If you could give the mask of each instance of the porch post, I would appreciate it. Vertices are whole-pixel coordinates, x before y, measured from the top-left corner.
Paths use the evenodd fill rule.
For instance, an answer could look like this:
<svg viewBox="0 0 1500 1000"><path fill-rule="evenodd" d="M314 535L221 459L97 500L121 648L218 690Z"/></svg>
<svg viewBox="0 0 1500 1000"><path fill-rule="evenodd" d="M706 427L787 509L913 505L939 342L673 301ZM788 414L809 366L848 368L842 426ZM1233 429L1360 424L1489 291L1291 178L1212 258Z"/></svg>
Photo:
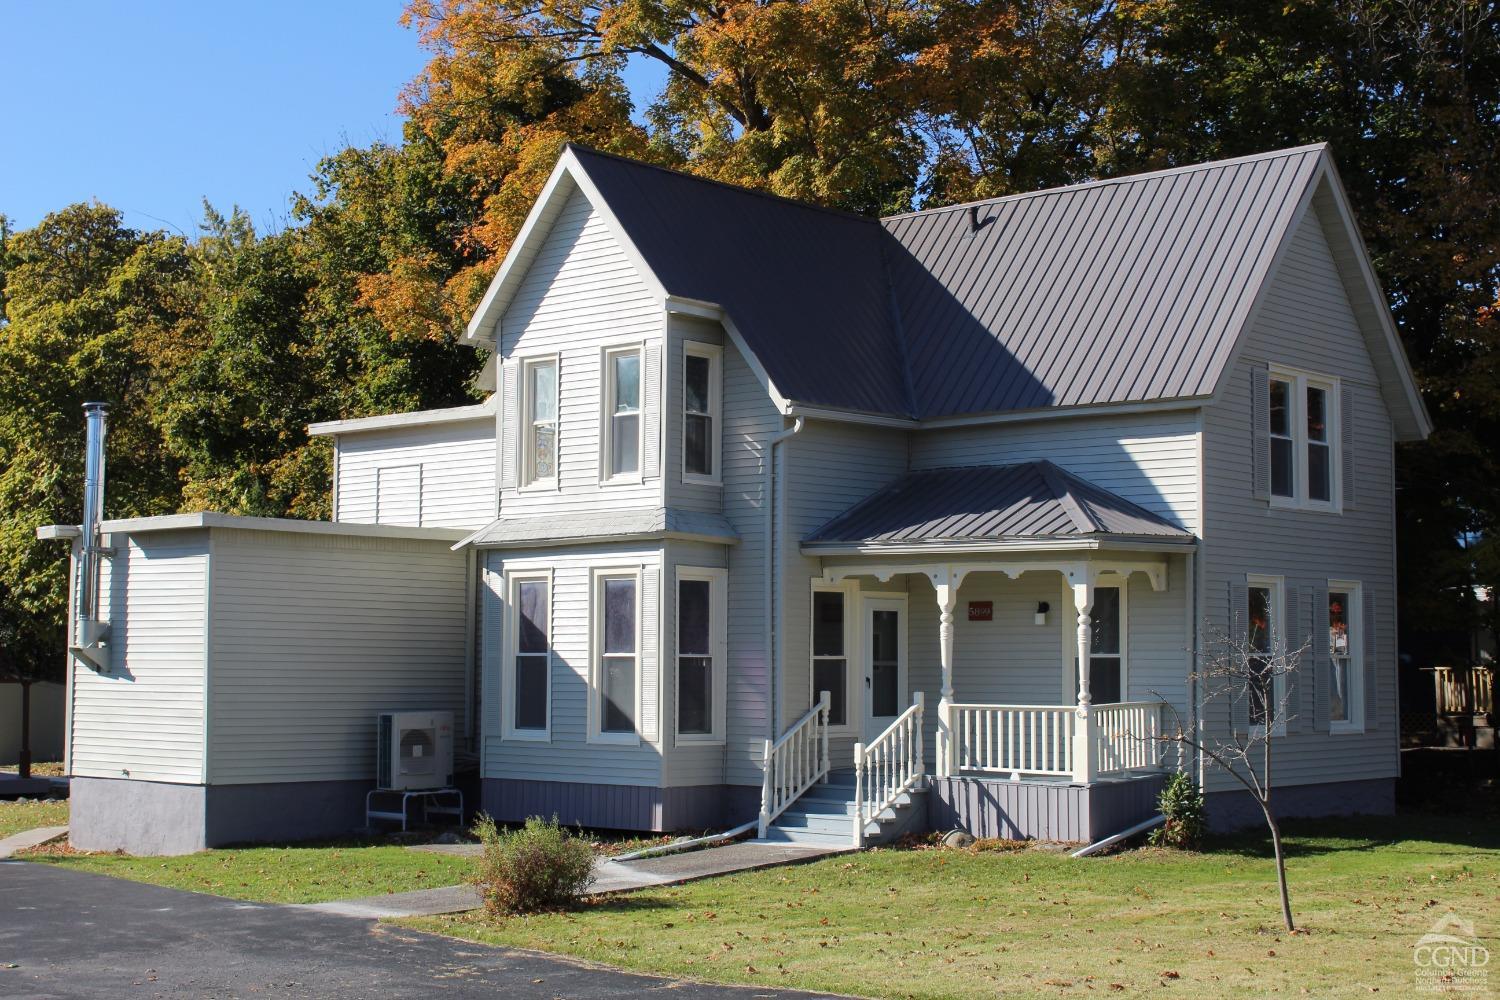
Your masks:
<svg viewBox="0 0 1500 1000"><path fill-rule="evenodd" d="M1074 782L1091 784L1097 777L1097 762L1095 757L1094 720L1091 708L1090 675L1090 663L1092 624L1090 614L1094 597L1094 586L1090 569L1087 565L1079 567L1070 573L1075 608L1077 612L1077 656L1079 685L1075 715L1072 770Z"/></svg>
<svg viewBox="0 0 1500 1000"><path fill-rule="evenodd" d="M941 687L937 726L935 771L938 776L951 776L955 769L952 720L952 706L954 701L953 670L954 628L953 612L956 605L958 582L950 568L932 574L940 613L940 642Z"/></svg>

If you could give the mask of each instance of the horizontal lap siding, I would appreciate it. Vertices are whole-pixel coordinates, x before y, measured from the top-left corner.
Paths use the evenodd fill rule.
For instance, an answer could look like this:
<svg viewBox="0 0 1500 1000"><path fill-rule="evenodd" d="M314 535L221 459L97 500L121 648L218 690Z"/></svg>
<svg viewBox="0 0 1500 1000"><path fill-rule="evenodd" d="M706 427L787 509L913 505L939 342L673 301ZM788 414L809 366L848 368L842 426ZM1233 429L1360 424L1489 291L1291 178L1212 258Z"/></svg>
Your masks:
<svg viewBox="0 0 1500 1000"><path fill-rule="evenodd" d="M217 783L373 779L375 766L375 717L385 710L451 710L461 728L465 704L465 557L439 542L288 535L220 529L213 533L210 779Z"/></svg>
<svg viewBox="0 0 1500 1000"><path fill-rule="evenodd" d="M1204 617L1219 629L1226 628L1229 585L1242 586L1246 572L1282 575L1288 588L1315 587L1321 601L1329 578L1359 580L1379 611L1377 632L1378 728L1359 735L1318 733L1300 710L1288 737L1277 740L1275 780L1286 785L1387 777L1397 774L1393 521L1392 423L1379 391L1373 365L1314 215L1309 214L1299 226L1221 399L1205 412L1205 493L1209 525L1204 546ZM1278 510L1253 497L1251 438L1251 366L1270 362L1339 377L1353 390L1356 505L1340 514ZM1228 719L1222 706L1213 705L1207 717L1221 732ZM1235 789L1232 779L1210 772L1210 789Z"/></svg>
<svg viewBox="0 0 1500 1000"><path fill-rule="evenodd" d="M335 520L357 523L377 523L377 477L379 470L419 466L421 526L479 528L494 518L496 509L496 425L494 416L477 420L340 435L338 439L338 471Z"/></svg>
<svg viewBox="0 0 1500 1000"><path fill-rule="evenodd" d="M642 650L640 668L643 697L657 698L659 650L656 643L660 617L658 584L662 558L659 550L612 546L587 548L488 553L484 573L482 643L485 684L485 778L655 786L661 783L660 727L655 727L637 746L588 742L588 683L591 667L592 569L641 567ZM548 569L552 572L551 642L550 741L503 740L501 720L512 705L501 685L506 619L504 573L508 567L514 571ZM658 710L654 704L648 713L654 718Z"/></svg>
<svg viewBox="0 0 1500 1000"><path fill-rule="evenodd" d="M506 489L501 497L502 515L520 517L633 506L661 506L662 489L659 478L635 485L600 486L603 349L604 345L662 340L664 310L584 194L574 191L519 286L500 323L501 354L508 359L551 354L559 355L558 489L537 491ZM502 413L502 424L519 421L520 413ZM660 446L655 442L644 442L643 450Z"/></svg>
<svg viewBox="0 0 1500 1000"><path fill-rule="evenodd" d="M918 432L912 435L912 468L916 470L967 465L1003 465L1044 459L1194 531L1198 528L1198 449L1196 415L1191 411L1176 412L1059 419Z"/></svg>
<svg viewBox="0 0 1500 1000"><path fill-rule="evenodd" d="M112 669L107 675L73 664L71 773L83 777L126 777L165 782L200 783L203 779L207 537L206 531L112 537L118 554L105 560L101 580L101 615L111 622L108 650Z"/></svg>

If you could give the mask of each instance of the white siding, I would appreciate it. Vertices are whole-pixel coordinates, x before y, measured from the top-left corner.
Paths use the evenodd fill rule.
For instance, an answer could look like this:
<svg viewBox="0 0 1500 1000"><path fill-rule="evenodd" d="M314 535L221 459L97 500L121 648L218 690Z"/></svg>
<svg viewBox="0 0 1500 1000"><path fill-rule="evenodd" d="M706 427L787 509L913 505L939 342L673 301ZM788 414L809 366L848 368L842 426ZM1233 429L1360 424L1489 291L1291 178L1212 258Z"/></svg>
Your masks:
<svg viewBox="0 0 1500 1000"><path fill-rule="evenodd" d="M108 640L111 670L105 675L75 663L72 669L71 768L74 775L196 784L203 781L206 611L207 532L195 531L112 538L118 554L103 561L101 614L112 624Z"/></svg>
<svg viewBox="0 0 1500 1000"><path fill-rule="evenodd" d="M1100 417L1078 417L1023 423L1006 423L919 432L912 435L912 469L975 465L1003 465L1044 459L1194 531L1199 529L1197 416L1194 410Z"/></svg>
<svg viewBox="0 0 1500 1000"><path fill-rule="evenodd" d="M466 668L465 555L449 551L448 543L215 529L212 538L212 659L210 669L209 777L213 783L373 779L375 766L375 716L385 710L453 710L457 729L463 731Z"/></svg>
<svg viewBox="0 0 1500 1000"><path fill-rule="evenodd" d="M576 190L569 198L500 321L500 351L511 365L521 358L556 354L559 362L559 397L558 480L556 489L505 489L500 506L504 516L527 516L606 507L662 505L661 478L632 485L600 485L603 349L607 346L661 341L665 315L662 303L655 298L586 196ZM501 422L518 422L520 413L505 412ZM644 442L642 451L659 446L659 442Z"/></svg>
<svg viewBox="0 0 1500 1000"><path fill-rule="evenodd" d="M1394 608L1395 601L1393 443L1391 421L1377 385L1374 368L1315 216L1308 214L1300 224L1221 398L1205 411L1205 472L1204 615L1216 628L1226 627L1230 586L1243 586L1246 572L1282 575L1288 587L1314 587L1323 595L1328 578L1360 580L1378 612L1378 728L1359 735L1317 733L1303 710L1277 748L1276 781L1287 785L1395 776L1398 770ZM1252 495L1251 366L1267 363L1284 364L1343 379L1354 402L1356 505L1340 514L1273 509ZM1224 776L1211 774L1210 788L1234 788ZM1220 709L1208 718L1223 726L1228 716Z"/></svg>
<svg viewBox="0 0 1500 1000"><path fill-rule="evenodd" d="M658 712L660 592L661 551L616 546L585 549L519 550L508 557L499 551L487 553L483 583L484 769L485 777L629 785L661 785L660 729L653 724ZM638 746L588 742L588 685L591 661L592 569L601 568L641 568L641 697L654 703L641 714L654 720L651 731ZM505 616L504 571L510 569L547 569L552 572L551 641L553 654L550 697L551 725L549 742L501 739L501 714L511 708L501 685Z"/></svg>
<svg viewBox="0 0 1500 1000"><path fill-rule="evenodd" d="M477 420L342 434L337 437L338 461L335 520L344 522L479 528L494 518L496 510L496 427L494 417L484 417ZM402 495L419 484L421 493L414 499Z"/></svg>

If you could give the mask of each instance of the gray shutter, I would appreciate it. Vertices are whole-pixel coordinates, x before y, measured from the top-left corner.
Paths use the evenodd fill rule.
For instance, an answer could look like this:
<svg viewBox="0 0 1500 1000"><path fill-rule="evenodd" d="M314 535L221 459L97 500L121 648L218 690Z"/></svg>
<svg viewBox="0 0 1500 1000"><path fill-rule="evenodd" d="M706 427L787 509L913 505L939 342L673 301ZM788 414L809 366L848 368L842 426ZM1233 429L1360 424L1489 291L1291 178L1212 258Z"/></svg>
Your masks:
<svg viewBox="0 0 1500 1000"><path fill-rule="evenodd" d="M1367 731L1378 729L1378 695L1377 680L1378 648L1376 632L1377 618L1374 595L1366 589L1363 593L1364 660L1363 671L1365 712L1364 727Z"/></svg>
<svg viewBox="0 0 1500 1000"><path fill-rule="evenodd" d="M643 354L642 397L643 416L642 421L642 474L644 479L655 479L661 475L661 421L660 416L662 408L661 347L659 342L653 341L646 344Z"/></svg>
<svg viewBox="0 0 1500 1000"><path fill-rule="evenodd" d="M1232 649L1243 644L1248 633L1248 604L1247 583L1243 576L1229 580L1229 626ZM1228 694L1231 700L1231 724L1235 729L1243 731L1249 727L1249 696L1247 691L1231 690Z"/></svg>
<svg viewBox="0 0 1500 1000"><path fill-rule="evenodd" d="M503 366L502 375L500 489L515 489L518 485L519 451L521 414L519 408L519 365L515 362L508 362Z"/></svg>
<svg viewBox="0 0 1500 1000"><path fill-rule="evenodd" d="M1313 636L1314 700L1312 714L1314 731L1326 733L1330 729L1329 708L1329 693L1332 650L1329 645L1329 617L1327 592L1326 588L1321 591L1321 600L1316 599L1317 591L1313 603Z"/></svg>
<svg viewBox="0 0 1500 1000"><path fill-rule="evenodd" d="M1256 499L1269 502L1270 496L1269 376L1268 369L1262 365L1256 365L1251 372L1252 456L1253 478L1253 492Z"/></svg>
<svg viewBox="0 0 1500 1000"><path fill-rule="evenodd" d="M1356 485L1354 440L1355 436L1353 391L1351 385L1346 382L1341 384L1340 399L1340 474L1343 508L1353 508L1356 503Z"/></svg>
<svg viewBox="0 0 1500 1000"><path fill-rule="evenodd" d="M1286 588L1285 599L1285 610L1287 621L1283 627L1288 657L1300 649L1307 636L1308 631L1302 611L1302 595L1306 590L1293 585ZM1298 731L1302 725L1301 699L1302 691L1300 680L1301 659L1299 657L1297 670L1286 673L1284 677L1284 705L1276 707L1285 714L1285 729L1289 733Z"/></svg>

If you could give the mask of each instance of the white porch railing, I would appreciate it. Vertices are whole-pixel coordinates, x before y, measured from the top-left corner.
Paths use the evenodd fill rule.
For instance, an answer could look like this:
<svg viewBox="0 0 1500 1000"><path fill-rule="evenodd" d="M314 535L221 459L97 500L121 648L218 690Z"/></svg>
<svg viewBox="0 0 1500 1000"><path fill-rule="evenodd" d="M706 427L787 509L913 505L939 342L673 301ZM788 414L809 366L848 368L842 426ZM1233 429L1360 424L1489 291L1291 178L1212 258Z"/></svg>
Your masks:
<svg viewBox="0 0 1500 1000"><path fill-rule="evenodd" d="M1072 750L1074 730L1074 708L1065 706L956 704L952 706L955 759L954 774L958 769L1012 775L1070 775L1072 771Z"/></svg>
<svg viewBox="0 0 1500 1000"><path fill-rule="evenodd" d="M923 731L924 693L917 690L912 704L885 730L868 744L856 743L853 750L855 781L853 846L863 847L866 824L894 805L900 796L917 788L924 781Z"/></svg>
<svg viewBox="0 0 1500 1000"><path fill-rule="evenodd" d="M1162 705L1158 702L1130 702L1094 705L1091 713L1097 774L1108 774L1136 770L1158 769L1162 764L1162 745L1158 739L1161 734Z"/></svg>
<svg viewBox="0 0 1500 1000"><path fill-rule="evenodd" d="M826 779L829 769L828 722L831 700L829 692L820 692L820 701L774 742L765 740L763 756L763 783L758 836L764 838L771 822L815 782Z"/></svg>

